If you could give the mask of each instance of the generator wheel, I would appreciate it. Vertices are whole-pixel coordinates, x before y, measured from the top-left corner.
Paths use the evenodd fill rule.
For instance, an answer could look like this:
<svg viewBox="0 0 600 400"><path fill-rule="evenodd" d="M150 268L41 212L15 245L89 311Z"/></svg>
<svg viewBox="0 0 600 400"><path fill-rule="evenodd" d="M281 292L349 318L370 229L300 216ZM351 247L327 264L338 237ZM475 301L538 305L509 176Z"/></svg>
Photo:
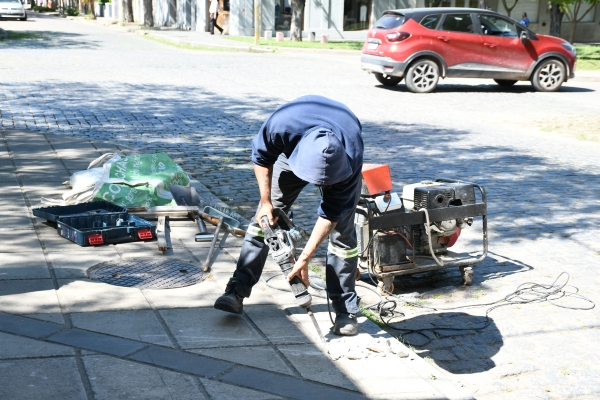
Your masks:
<svg viewBox="0 0 600 400"><path fill-rule="evenodd" d="M393 294L395 288L393 282L393 278L382 278L385 280L380 280L378 284L379 293L383 296L389 296Z"/></svg>
<svg viewBox="0 0 600 400"><path fill-rule="evenodd" d="M472 279L473 271L472 267L459 267L463 280L463 285L466 286L470 286L472 283Z"/></svg>

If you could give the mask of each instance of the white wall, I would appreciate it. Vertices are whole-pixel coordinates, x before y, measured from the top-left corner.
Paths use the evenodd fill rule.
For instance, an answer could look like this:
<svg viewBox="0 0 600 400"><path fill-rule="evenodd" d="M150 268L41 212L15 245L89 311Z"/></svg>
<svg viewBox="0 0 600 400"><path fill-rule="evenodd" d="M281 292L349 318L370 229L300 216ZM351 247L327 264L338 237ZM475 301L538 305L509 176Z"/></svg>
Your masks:
<svg viewBox="0 0 600 400"><path fill-rule="evenodd" d="M230 35L237 36L254 36L253 11L253 0L230 0Z"/></svg>

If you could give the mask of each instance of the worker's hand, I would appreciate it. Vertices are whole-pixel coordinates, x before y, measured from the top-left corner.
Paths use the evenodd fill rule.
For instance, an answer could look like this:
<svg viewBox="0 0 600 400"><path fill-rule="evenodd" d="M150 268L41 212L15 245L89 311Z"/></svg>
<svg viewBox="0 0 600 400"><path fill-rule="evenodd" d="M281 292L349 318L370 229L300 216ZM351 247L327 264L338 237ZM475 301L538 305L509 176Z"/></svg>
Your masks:
<svg viewBox="0 0 600 400"><path fill-rule="evenodd" d="M269 223L272 227L277 221L278 217L274 217L273 214L273 205L270 203L261 203L261 204L257 212L256 217L257 221L262 228L263 226L262 221L261 221L263 216L267 216L269 220Z"/></svg>
<svg viewBox="0 0 600 400"><path fill-rule="evenodd" d="M294 276L298 276L302 280L306 287L309 287L310 283L309 282L308 267L310 258L303 255L305 254L301 254L300 258L296 262L291 272L287 277L288 281L292 280Z"/></svg>

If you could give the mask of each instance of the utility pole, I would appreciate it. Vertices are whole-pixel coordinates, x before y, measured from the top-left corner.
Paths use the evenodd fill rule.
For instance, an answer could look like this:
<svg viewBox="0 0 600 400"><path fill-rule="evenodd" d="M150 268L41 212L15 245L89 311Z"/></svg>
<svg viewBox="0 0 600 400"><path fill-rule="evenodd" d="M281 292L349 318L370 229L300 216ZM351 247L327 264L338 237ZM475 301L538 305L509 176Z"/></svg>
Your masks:
<svg viewBox="0 0 600 400"><path fill-rule="evenodd" d="M255 7L254 8L254 13L255 19L254 23L255 27L255 46L258 46L259 44L260 37L261 23L260 11L261 7L261 0L254 0Z"/></svg>

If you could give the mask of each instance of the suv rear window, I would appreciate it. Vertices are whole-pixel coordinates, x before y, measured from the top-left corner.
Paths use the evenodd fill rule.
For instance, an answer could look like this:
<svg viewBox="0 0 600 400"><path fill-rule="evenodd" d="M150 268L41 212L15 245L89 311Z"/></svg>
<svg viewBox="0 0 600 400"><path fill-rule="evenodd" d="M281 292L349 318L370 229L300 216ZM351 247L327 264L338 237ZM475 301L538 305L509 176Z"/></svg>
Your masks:
<svg viewBox="0 0 600 400"><path fill-rule="evenodd" d="M420 24L425 27L429 29L435 29L437 26L441 18L442 14L433 14L435 15L430 15L426 16L421 20Z"/></svg>
<svg viewBox="0 0 600 400"><path fill-rule="evenodd" d="M376 22L375 27L377 29L383 29L387 30L396 28L402 25L405 21L405 16L396 14L386 14Z"/></svg>

